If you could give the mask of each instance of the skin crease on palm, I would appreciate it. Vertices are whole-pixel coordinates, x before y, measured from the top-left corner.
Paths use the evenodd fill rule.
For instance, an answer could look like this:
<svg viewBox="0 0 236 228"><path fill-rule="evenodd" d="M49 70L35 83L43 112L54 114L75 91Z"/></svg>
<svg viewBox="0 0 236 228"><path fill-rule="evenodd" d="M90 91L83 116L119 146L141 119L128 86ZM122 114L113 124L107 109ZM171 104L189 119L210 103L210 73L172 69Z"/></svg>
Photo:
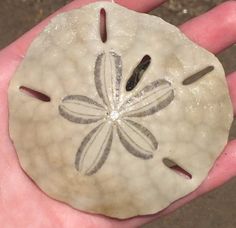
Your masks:
<svg viewBox="0 0 236 228"><path fill-rule="evenodd" d="M129 228L140 226L173 211L177 208L202 194L207 192L221 185L236 175L236 141L230 141L216 162L213 168L204 182L197 190L186 197L179 200L163 211L155 215L139 217L126 220L116 220L97 215L93 215L81 212L55 200L51 199L38 189L36 185L30 180L20 167L15 151L9 137L8 130L8 117L7 94L8 85L12 76L25 54L27 49L32 41L49 21L50 17L44 21L13 43L0 52L0 114L1 118L0 139L0 212L0 224L6 227L42 227L46 228L57 227L101 227L105 228L110 227L114 228L116 227ZM185 23L180 28L188 37L201 46L216 54L235 43L236 41L236 1L228 1L203 15ZM124 0L117 0L116 2L131 9L142 12L147 12L159 6L165 0L142 0L138 1ZM236 71L227 77L232 102L236 114ZM75 0L54 14L70 10L92 2L91 0Z"/></svg>

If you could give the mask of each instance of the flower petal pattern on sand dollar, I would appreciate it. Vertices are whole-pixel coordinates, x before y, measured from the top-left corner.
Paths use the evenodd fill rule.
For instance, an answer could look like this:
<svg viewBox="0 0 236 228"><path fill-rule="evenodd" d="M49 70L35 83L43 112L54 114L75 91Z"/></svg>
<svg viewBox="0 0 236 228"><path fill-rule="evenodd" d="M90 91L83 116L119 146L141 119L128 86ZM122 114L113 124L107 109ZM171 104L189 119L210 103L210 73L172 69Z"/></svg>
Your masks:
<svg viewBox="0 0 236 228"><path fill-rule="evenodd" d="M69 121L80 124L90 124L100 121L100 124L88 133L82 141L77 152L75 160L75 167L82 175L93 175L103 166L111 150L113 138L113 131L116 130L122 145L128 152L137 157L145 160L153 158L154 153L158 147L158 143L154 135L147 128L131 119L131 117L143 117L151 115L168 106L174 98L174 91L170 82L163 79L154 81L135 93L122 104L120 99L122 75L122 61L121 56L112 51L106 53L104 52L98 56L95 63L94 76L95 85L98 95L103 100L103 105L88 97L81 95L70 95L65 97L59 106L59 111L60 115Z"/></svg>
<svg viewBox="0 0 236 228"><path fill-rule="evenodd" d="M117 132L119 137L122 144L126 149L129 152L135 156L144 159L151 159L153 156L153 152L157 149L158 145L157 141L153 135L148 129L141 125L131 120L122 120L118 126L117 124Z"/></svg>
<svg viewBox="0 0 236 228"><path fill-rule="evenodd" d="M119 103L120 95L120 90L122 75L122 62L121 57L114 52L109 52L108 54L104 53L100 54L97 58L95 65L95 70L94 72L95 78L94 78L97 91L99 95L107 106L112 109L116 109L116 107Z"/></svg>
<svg viewBox="0 0 236 228"><path fill-rule="evenodd" d="M64 98L59 106L59 112L61 116L70 121L75 123L84 124L88 124L96 122L104 118L106 114L106 110L105 109L102 105L95 101L85 96L79 95L69 95Z"/></svg>
<svg viewBox="0 0 236 228"><path fill-rule="evenodd" d="M87 175L91 175L97 172L102 166L105 162L107 158L110 151L113 139L113 128L111 123L109 122L103 122L91 131L83 140L80 146L76 155L75 164L76 169L83 174Z"/></svg>
<svg viewBox="0 0 236 228"><path fill-rule="evenodd" d="M158 80L153 82L146 86L140 91L139 91L133 96L124 102L120 109L121 111L125 110L125 111L124 115L130 117L143 117L151 115L161 110L166 107L173 101L174 97L174 91L172 87L170 82L167 81L162 79L163 80Z"/></svg>

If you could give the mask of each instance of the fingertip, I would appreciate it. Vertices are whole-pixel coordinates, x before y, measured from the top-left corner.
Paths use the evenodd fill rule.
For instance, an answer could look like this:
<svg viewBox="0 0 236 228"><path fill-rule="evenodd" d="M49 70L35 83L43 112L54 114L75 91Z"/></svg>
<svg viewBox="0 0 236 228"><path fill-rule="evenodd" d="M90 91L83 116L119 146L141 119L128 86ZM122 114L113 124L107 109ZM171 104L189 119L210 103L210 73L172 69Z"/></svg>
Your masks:
<svg viewBox="0 0 236 228"><path fill-rule="evenodd" d="M204 14L192 19L180 26L180 28L189 38L203 47L214 53L217 53L232 45L236 40L236 1L228 1L216 7L209 11Z"/></svg>
<svg viewBox="0 0 236 228"><path fill-rule="evenodd" d="M236 139L232 139L234 140L229 141L225 149L225 155L232 154L232 153L235 154L235 164L236 162Z"/></svg>
<svg viewBox="0 0 236 228"><path fill-rule="evenodd" d="M150 1L142 0L137 1L121 0L116 0L115 2L130 9L140 12L148 12L156 8L165 2L167 0L148 0Z"/></svg>
<svg viewBox="0 0 236 228"><path fill-rule="evenodd" d="M221 175L223 179L229 179L234 176L236 175L236 139L229 141L227 145L225 147L223 152L218 159L215 164L215 169L218 170L218 175L215 175L217 178L217 176L220 178Z"/></svg>

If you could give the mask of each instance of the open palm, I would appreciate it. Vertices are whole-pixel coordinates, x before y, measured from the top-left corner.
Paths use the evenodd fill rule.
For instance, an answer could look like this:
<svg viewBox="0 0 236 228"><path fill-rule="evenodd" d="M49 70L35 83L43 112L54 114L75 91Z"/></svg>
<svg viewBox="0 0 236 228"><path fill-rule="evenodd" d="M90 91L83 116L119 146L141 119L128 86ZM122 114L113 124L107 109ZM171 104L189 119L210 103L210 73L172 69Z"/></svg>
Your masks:
<svg viewBox="0 0 236 228"><path fill-rule="evenodd" d="M66 227L100 227L104 228L111 227L136 227L148 222L174 210L185 203L210 190L224 183L236 175L236 141L231 141L226 147L224 151L215 164L209 175L205 181L197 190L186 197L174 203L168 208L160 213L150 216L144 216L121 221L97 215L93 215L81 212L48 197L42 192L37 187L26 175L21 169L14 149L9 137L8 128L8 115L7 92L9 82L16 68L22 60L28 47L32 41L45 26L49 22L48 18L22 37L4 49L0 53L0 147L0 224L4 227L32 227L37 228ZM183 32L192 40L213 53L217 53L236 42L236 1L228 1L207 13L188 22L180 27ZM117 0L116 2L129 8L142 12L146 12L160 5L165 0L142 0L138 1L124 0ZM236 113L236 71L227 77L232 102ZM73 9L94 1L95 0L75 0L70 4L59 10L55 14Z"/></svg>

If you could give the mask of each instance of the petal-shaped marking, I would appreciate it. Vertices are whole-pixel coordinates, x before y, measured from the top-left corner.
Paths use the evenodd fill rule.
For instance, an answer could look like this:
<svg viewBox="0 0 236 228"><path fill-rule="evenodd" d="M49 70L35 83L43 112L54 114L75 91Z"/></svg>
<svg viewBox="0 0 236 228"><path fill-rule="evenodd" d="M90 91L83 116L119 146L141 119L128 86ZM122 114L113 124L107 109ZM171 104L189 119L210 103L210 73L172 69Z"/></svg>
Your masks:
<svg viewBox="0 0 236 228"><path fill-rule="evenodd" d="M59 112L61 116L70 121L75 123L84 124L88 124L96 122L104 118L106 114L106 110L105 109L102 105L91 99L85 96L79 95L69 95L64 98L59 106Z"/></svg>
<svg viewBox="0 0 236 228"><path fill-rule="evenodd" d="M122 144L127 150L129 152L135 156L145 160L147 159L151 159L153 156L153 152L157 149L158 145L158 143L155 138L153 134L146 128L139 124L133 121L129 120L123 120L117 127L117 132L119 137Z"/></svg>
<svg viewBox="0 0 236 228"><path fill-rule="evenodd" d="M173 101L174 97L174 91L171 85L171 83L165 80L157 80L148 85L138 92L133 96L124 102L120 109L121 112L126 112L122 115L130 117L142 117L146 116L151 115L161 110L166 107Z"/></svg>
<svg viewBox="0 0 236 228"><path fill-rule="evenodd" d="M80 172L85 175L92 175L94 174L102 167L106 160L109 154L111 147L113 139L113 129L112 124L108 122L104 122L91 131L84 139L81 144L76 155L75 164L76 169Z"/></svg>
<svg viewBox="0 0 236 228"><path fill-rule="evenodd" d="M96 61L94 73L95 77L95 83L97 91L99 95L102 99L104 103L105 104L111 109L116 109L117 105L119 104L120 96L120 92L122 73L122 62L121 57L114 52L110 52L107 54L103 53L98 56Z"/></svg>

